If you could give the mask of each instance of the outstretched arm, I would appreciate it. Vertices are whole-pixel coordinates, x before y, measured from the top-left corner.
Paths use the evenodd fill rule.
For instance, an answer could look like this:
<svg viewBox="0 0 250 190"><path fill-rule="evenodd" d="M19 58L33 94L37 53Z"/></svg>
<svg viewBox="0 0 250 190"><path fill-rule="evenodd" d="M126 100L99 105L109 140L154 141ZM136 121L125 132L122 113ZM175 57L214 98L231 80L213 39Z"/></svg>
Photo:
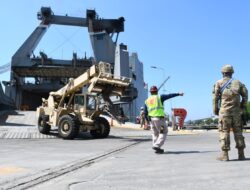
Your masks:
<svg viewBox="0 0 250 190"><path fill-rule="evenodd" d="M185 94L182 92L178 93L165 94L161 95L161 101L163 102L168 99L178 96L182 96Z"/></svg>

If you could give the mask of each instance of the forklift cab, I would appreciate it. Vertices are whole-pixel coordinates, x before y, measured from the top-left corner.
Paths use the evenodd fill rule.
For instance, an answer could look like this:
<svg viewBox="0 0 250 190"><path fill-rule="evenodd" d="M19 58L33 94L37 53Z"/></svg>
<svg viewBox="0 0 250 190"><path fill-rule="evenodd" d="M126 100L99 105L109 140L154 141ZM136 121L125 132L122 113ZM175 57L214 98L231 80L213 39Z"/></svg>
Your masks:
<svg viewBox="0 0 250 190"><path fill-rule="evenodd" d="M96 95L86 93L84 94L76 94L74 98L74 108L75 112L79 112L85 116L89 116L93 114L92 113L96 111L97 107L97 100Z"/></svg>

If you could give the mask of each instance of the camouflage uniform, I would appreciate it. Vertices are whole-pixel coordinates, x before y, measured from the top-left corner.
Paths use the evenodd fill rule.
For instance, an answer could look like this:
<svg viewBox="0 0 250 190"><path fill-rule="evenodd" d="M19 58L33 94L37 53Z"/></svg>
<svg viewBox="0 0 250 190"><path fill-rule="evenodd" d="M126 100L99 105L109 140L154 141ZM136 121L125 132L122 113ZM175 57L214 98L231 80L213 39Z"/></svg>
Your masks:
<svg viewBox="0 0 250 190"><path fill-rule="evenodd" d="M141 109L140 114L140 122L141 128L144 128L145 124L145 114L143 109Z"/></svg>
<svg viewBox="0 0 250 190"><path fill-rule="evenodd" d="M218 127L220 135L220 140L221 148L227 155L227 161L228 159L228 155L227 153L230 149L230 129L232 129L234 134L234 138L236 143L236 148L239 150L239 159L243 158L244 154L245 143L244 138L242 134L242 129L243 125L241 116L244 109L246 108L248 99L248 93L247 89L244 84L243 84L238 80L233 79L225 89L221 93L221 89L225 83L226 83L232 78L225 75L222 79L218 80L214 86L213 95L213 110L215 115L219 115L219 122ZM243 151L243 157L240 155L240 151ZM230 66L229 64L225 66ZM233 74L233 67L232 72Z"/></svg>

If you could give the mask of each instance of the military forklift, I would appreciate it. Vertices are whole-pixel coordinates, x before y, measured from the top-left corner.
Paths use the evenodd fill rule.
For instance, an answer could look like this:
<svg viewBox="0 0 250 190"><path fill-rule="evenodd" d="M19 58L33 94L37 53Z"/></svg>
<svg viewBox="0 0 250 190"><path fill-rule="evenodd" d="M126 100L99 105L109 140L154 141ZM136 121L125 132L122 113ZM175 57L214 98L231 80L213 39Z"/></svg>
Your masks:
<svg viewBox="0 0 250 190"><path fill-rule="evenodd" d="M121 121L110 98L112 96L126 97L137 98L136 90L132 85L130 78L122 77L114 77L111 73L111 64L103 62L100 62L99 64L91 66L87 71L75 79L70 79L68 83L62 88L55 92L50 92L48 99L42 99L42 105L37 108L38 126L39 132L43 134L49 134L51 130L51 126L57 128L59 136L64 139L73 139L77 137L80 132L89 132L93 138L107 138L110 132L110 125L108 121L103 115L108 115L117 120Z"/></svg>

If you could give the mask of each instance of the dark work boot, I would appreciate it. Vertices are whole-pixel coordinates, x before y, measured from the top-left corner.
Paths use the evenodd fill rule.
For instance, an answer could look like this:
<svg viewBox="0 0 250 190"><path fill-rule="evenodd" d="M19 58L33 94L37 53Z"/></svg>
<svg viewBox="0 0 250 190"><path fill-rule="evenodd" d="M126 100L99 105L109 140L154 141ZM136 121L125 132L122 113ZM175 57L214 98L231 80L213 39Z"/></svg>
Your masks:
<svg viewBox="0 0 250 190"><path fill-rule="evenodd" d="M244 149L238 149L238 160L245 160L246 159L244 153Z"/></svg>
<svg viewBox="0 0 250 190"><path fill-rule="evenodd" d="M164 149L162 149L158 147L153 147L151 148L155 150L155 153L159 154L163 154L164 153Z"/></svg>
<svg viewBox="0 0 250 190"><path fill-rule="evenodd" d="M222 151L221 155L217 157L217 160L222 161L229 161L228 151Z"/></svg>

